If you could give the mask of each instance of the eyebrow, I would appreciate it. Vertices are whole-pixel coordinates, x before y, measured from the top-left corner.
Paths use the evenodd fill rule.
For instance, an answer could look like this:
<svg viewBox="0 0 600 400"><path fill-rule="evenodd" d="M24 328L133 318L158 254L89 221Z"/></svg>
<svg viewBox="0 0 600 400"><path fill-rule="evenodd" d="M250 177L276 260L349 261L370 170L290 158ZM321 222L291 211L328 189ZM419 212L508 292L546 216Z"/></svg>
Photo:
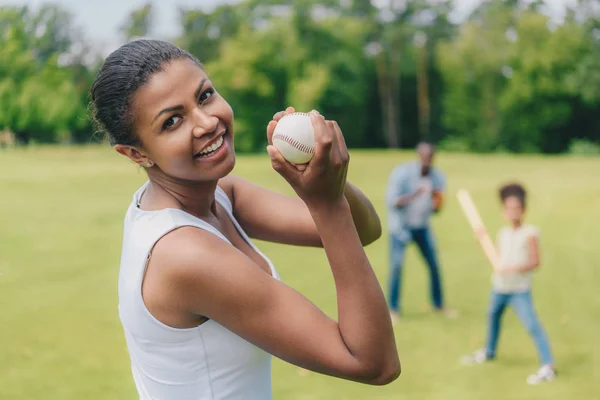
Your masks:
<svg viewBox="0 0 600 400"><path fill-rule="evenodd" d="M169 107L162 110L156 115L152 122L153 123L163 114L184 109L184 105L177 105L175 106ZM198 87L194 93L194 98L198 98L206 81L207 81L207 78L205 78L200 81Z"/></svg>

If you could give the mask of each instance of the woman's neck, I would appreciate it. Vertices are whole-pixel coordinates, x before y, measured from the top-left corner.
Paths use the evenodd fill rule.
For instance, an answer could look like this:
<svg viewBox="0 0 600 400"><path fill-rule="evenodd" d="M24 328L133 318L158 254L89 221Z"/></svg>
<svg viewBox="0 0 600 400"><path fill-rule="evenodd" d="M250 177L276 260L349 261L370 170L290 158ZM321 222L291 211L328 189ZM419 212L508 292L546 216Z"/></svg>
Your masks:
<svg viewBox="0 0 600 400"><path fill-rule="evenodd" d="M216 181L206 182L197 182L176 180L161 176L150 177L150 184L146 192L146 200L151 208L180 208L185 211L200 218L204 218L214 216L216 211L215 200Z"/></svg>

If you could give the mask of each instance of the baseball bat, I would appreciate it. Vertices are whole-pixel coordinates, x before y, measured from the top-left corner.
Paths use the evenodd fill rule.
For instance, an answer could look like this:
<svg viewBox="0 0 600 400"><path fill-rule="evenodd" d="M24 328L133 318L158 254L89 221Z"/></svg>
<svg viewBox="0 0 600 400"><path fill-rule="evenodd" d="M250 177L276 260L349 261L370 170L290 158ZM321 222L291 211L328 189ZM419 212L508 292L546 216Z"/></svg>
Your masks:
<svg viewBox="0 0 600 400"><path fill-rule="evenodd" d="M491 264L494 270L499 270L499 257L496 248L492 241L472 199L468 191L464 189L460 189L457 193L457 197L461 207L473 231L478 234L478 239L485 255Z"/></svg>

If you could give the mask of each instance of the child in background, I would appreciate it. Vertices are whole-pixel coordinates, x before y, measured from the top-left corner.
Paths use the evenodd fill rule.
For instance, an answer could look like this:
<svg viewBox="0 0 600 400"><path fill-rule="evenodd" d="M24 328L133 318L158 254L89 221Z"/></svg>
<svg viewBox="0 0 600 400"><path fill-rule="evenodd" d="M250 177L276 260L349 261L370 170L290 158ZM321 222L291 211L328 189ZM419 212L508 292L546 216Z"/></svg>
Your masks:
<svg viewBox="0 0 600 400"><path fill-rule="evenodd" d="M492 277L492 290L488 314L488 321L486 347L462 359L464 364L480 364L495 358L499 335L502 316L507 306L511 306L522 323L527 329L535 344L542 365L535 374L529 376L527 380L528 384L536 384L546 381L552 381L556 375L553 358L546 333L538 319L534 309L531 292L532 272L540 266L539 249L539 229L523 222L526 202L526 192L522 185L516 184L509 184L502 187L499 193L503 208L504 216L509 224L498 231L497 244L500 260L500 270L495 272Z"/></svg>

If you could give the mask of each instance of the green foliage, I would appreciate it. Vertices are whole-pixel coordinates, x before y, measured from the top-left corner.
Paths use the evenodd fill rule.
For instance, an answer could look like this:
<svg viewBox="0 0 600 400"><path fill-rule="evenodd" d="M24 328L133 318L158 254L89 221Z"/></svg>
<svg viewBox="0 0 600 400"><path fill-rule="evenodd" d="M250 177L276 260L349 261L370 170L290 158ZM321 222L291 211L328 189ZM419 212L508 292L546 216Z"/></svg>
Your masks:
<svg viewBox="0 0 600 400"><path fill-rule="evenodd" d="M220 45L223 40L236 36L244 24L246 8L242 5L234 6L226 4L218 7L211 12L206 12L202 10L188 9L180 9L180 19L183 32L177 43L200 59L204 63L215 61L219 56Z"/></svg>
<svg viewBox="0 0 600 400"><path fill-rule="evenodd" d="M465 153L470 152L471 148L469 143L465 137L459 137L451 135L446 137L437 144L437 148L442 151L447 152L461 153Z"/></svg>
<svg viewBox="0 0 600 400"><path fill-rule="evenodd" d="M263 64L262 60L267 59L276 53L273 42L269 42L270 36L262 32L249 31L244 27L244 34L223 43L221 50L221 57L216 61L206 64L206 68L217 89L230 103L236 114L236 148L242 151L258 150L259 146L266 145L265 127L278 105L276 101L277 81L272 80L270 72L282 75L282 66L275 61L272 65ZM264 44L258 48L254 46L255 41L260 41Z"/></svg>
<svg viewBox="0 0 600 400"><path fill-rule="evenodd" d="M511 52L509 66L512 72L505 89L501 94L499 100L499 109L502 115L502 133L501 144L514 151L556 151L560 150L551 137L551 128L565 124L569 119L573 110L572 97L577 95L568 84L569 77L577 68L577 61L587 52L583 28L569 21L555 29L550 29L548 17L530 12L524 12L519 15L515 28L518 39L510 48Z"/></svg>
<svg viewBox="0 0 600 400"><path fill-rule="evenodd" d="M441 44L439 50L441 65L446 84L444 99L445 110L444 121L449 130L467 139L472 149L486 152L500 147L519 152L556 152L564 150L569 138L561 128L568 124L577 106L577 98L595 101L595 96L584 92L582 83L592 73L590 69L581 66L579 62L591 58L591 46L583 26L569 18L559 27L553 26L549 18L535 11L493 8L489 12L477 16L482 20L473 20L463 25L457 39Z"/></svg>
<svg viewBox="0 0 600 400"><path fill-rule="evenodd" d="M13 131L21 141L27 142L32 141L49 143L71 141L71 131L89 128L88 123L80 117L85 116L86 105L81 100L81 92L87 92L87 88L79 87L73 73L72 66L61 66L58 59L70 48L72 41L69 25L70 17L64 10L51 6L45 6L35 13L26 8L8 7L0 8L0 78L0 97L2 101L0 109L0 128L7 128Z"/></svg>
<svg viewBox="0 0 600 400"><path fill-rule="evenodd" d="M248 0L233 4L223 4L211 10L196 8L180 9L181 36L174 41L201 59L220 93L229 101L236 114L237 149L244 152L261 151L266 143L265 127L274 113L292 104L299 112L316 108L329 118L339 122L349 147L410 147L423 139L442 141L442 147L481 152L568 152L573 138L600 141L600 15L594 0L577 0L560 23L547 16L541 2L485 0L460 24L451 23L452 2L415 1L378 3L367 0ZM56 142L89 142L92 133L86 110L87 93L99 64L89 57L95 50L74 26L69 12L52 4L37 8L0 6L0 128L14 131L21 141ZM151 34L153 26L151 2L134 9L120 30L126 40Z"/></svg>
<svg viewBox="0 0 600 400"><path fill-rule="evenodd" d="M127 41L134 38L147 36L151 28L153 12L152 3L148 3L131 12L127 21L121 28L121 32Z"/></svg>
<svg viewBox="0 0 600 400"><path fill-rule="evenodd" d="M266 145L265 127L273 114L291 104L299 111L310 111L313 107L321 110L328 118L337 120L344 128L349 143L359 145L364 133L366 122L364 111L368 98L362 94L367 91L367 75L361 47L364 24L353 18L339 16L303 24L300 30L291 16L274 20L261 29L254 29L249 26L243 26L239 35L222 41L217 60L206 64L206 68L221 94L229 101L236 113L236 147L242 151L253 151L261 149ZM334 28L341 25L346 26L344 32Z"/></svg>
<svg viewBox="0 0 600 400"><path fill-rule="evenodd" d="M29 25L28 32L35 34L28 37L32 40L31 47L35 49L34 53L37 60L41 63L46 63L51 59L69 50L74 41L74 28L71 23L72 17L68 11L50 4L46 4L41 7L39 11L31 15L28 21Z"/></svg>

